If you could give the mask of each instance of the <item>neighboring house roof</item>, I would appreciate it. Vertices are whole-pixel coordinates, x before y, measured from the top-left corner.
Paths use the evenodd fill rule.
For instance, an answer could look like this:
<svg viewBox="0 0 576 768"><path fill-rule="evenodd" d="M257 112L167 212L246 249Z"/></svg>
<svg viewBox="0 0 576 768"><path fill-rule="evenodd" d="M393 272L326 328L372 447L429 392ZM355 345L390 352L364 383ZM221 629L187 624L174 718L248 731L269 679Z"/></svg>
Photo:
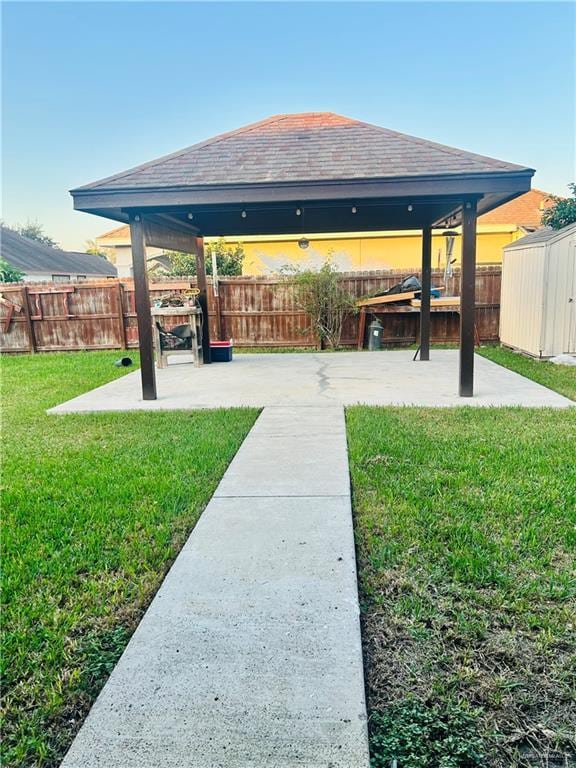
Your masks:
<svg viewBox="0 0 576 768"><path fill-rule="evenodd" d="M96 238L98 242L108 240L114 240L119 239L121 240L130 238L130 230L129 225L123 225L101 235Z"/></svg>
<svg viewBox="0 0 576 768"><path fill-rule="evenodd" d="M80 188L80 190L166 188L240 183L244 184L398 178L416 176L459 175L527 171L525 167L483 156L393 131L328 112L278 115L215 137L182 150Z"/></svg>
<svg viewBox="0 0 576 768"><path fill-rule="evenodd" d="M541 226L541 218L543 211L553 203L549 194L540 190L534 189L508 202L479 217L478 224L508 224L513 223L519 226L532 228Z"/></svg>
<svg viewBox="0 0 576 768"><path fill-rule="evenodd" d="M117 271L113 264L102 257L92 254L69 252L54 248L22 236L3 226L0 233L0 254L8 263L26 273L77 274L112 276L117 276Z"/></svg>
<svg viewBox="0 0 576 768"><path fill-rule="evenodd" d="M523 237L504 247L505 250L516 248L523 248L528 245L549 243L557 239L562 239L567 236L576 235L576 222L558 230L547 227L538 230Z"/></svg>

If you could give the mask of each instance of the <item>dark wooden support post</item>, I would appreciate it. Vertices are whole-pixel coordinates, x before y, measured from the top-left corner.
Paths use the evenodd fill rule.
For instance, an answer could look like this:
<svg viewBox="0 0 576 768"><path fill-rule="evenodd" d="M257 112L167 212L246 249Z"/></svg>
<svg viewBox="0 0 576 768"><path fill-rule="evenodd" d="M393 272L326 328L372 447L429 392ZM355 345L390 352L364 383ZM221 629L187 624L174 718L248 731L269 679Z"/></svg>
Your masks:
<svg viewBox="0 0 576 768"><path fill-rule="evenodd" d="M463 397L473 397L474 363L475 294L476 248L476 236L477 204L475 200L467 200L463 205L462 236L461 298L460 325L460 353L459 394Z"/></svg>
<svg viewBox="0 0 576 768"><path fill-rule="evenodd" d="M139 339L142 391L144 401L157 399L151 311L146 261L144 228L141 215L130 216L130 228L135 298Z"/></svg>
<svg viewBox="0 0 576 768"><path fill-rule="evenodd" d="M422 270L421 281L422 285L420 313L420 360L427 361L430 359L430 302L431 280L431 262L432 240L432 231L430 226L426 226L423 230L422 235Z"/></svg>
<svg viewBox="0 0 576 768"><path fill-rule="evenodd" d="M210 336L208 306L207 285L204 246L204 239L200 236L196 236L196 261L197 283L199 291L198 300L203 313L202 334L202 346L203 360L204 364L211 364Z"/></svg>

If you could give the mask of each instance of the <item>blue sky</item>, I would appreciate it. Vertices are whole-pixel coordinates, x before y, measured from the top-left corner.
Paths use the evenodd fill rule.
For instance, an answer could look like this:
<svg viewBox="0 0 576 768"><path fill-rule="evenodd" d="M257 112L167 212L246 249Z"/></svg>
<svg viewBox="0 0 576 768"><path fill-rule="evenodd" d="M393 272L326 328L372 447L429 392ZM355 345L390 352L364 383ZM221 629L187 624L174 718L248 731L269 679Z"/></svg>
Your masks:
<svg viewBox="0 0 576 768"><path fill-rule="evenodd" d="M73 211L68 190L269 115L283 112L332 111L440 142L537 168L534 186L563 195L574 178L575 10L571 3L535 2L495 3L295 3L16 2L3 4L3 219L10 224L36 218L64 248L83 250L85 241L113 227L113 222Z"/></svg>

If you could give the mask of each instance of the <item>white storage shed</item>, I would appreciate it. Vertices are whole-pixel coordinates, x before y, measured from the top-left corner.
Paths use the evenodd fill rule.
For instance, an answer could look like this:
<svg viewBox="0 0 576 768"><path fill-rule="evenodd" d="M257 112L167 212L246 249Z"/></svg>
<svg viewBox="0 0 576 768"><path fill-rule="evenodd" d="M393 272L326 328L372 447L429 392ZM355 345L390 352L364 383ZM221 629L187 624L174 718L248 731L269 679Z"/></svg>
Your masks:
<svg viewBox="0 0 576 768"><path fill-rule="evenodd" d="M500 339L502 344L524 352L536 357L548 358L563 353L576 353L576 223L559 230L544 228L536 231L504 247L502 271L500 322Z"/></svg>

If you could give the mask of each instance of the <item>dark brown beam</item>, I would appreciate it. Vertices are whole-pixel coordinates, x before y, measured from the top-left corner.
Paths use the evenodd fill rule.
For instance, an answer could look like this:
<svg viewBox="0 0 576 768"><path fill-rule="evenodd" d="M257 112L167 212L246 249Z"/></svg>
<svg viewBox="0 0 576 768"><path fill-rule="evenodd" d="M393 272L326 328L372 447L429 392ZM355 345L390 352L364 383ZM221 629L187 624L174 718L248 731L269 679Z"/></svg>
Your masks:
<svg viewBox="0 0 576 768"><path fill-rule="evenodd" d="M191 222L187 217L184 219L180 219L176 216L163 212L157 214L158 219L174 227L179 230L189 234L198 235L198 231L197 227L193 226Z"/></svg>
<svg viewBox="0 0 576 768"><path fill-rule="evenodd" d="M534 171L524 170L517 172L511 172L429 177L411 177L352 181L345 180L226 185L218 185L142 190L137 189L107 190L72 190L75 209L89 211L96 209L189 206L212 204L237 204L241 205L274 201L298 201L302 204L309 200L327 200L350 199L358 201L365 198L396 198L401 197L485 195L492 193L502 193L505 198L528 191Z"/></svg>
<svg viewBox="0 0 576 768"><path fill-rule="evenodd" d="M431 262L432 240L432 232L431 227L425 227L422 232L422 272L421 279L422 285L420 315L420 360L427 361L430 359L430 302L431 280Z"/></svg>
<svg viewBox="0 0 576 768"><path fill-rule="evenodd" d="M130 228L135 298L139 339L142 391L144 401L157 399L154 359L152 322L146 260L144 224L141 215L137 214L130 217Z"/></svg>
<svg viewBox="0 0 576 768"><path fill-rule="evenodd" d="M462 224L462 255L461 278L460 345L459 395L463 397L472 397L474 386L474 359L475 295L476 245L477 204L476 200L468 200L463 203Z"/></svg>
<svg viewBox="0 0 576 768"><path fill-rule="evenodd" d="M207 285L204 246L204 241L203 237L199 236L195 238L196 242L196 255L197 283L199 291L198 300L203 313L202 332L202 346L203 360L204 364L211 364L210 336L208 308Z"/></svg>
<svg viewBox="0 0 576 768"><path fill-rule="evenodd" d="M196 230L192 229L189 231L184 230L184 225L180 228L167 221L158 220L157 216L153 214L142 216L145 236L146 245L164 249L191 253L195 253L195 244Z"/></svg>

